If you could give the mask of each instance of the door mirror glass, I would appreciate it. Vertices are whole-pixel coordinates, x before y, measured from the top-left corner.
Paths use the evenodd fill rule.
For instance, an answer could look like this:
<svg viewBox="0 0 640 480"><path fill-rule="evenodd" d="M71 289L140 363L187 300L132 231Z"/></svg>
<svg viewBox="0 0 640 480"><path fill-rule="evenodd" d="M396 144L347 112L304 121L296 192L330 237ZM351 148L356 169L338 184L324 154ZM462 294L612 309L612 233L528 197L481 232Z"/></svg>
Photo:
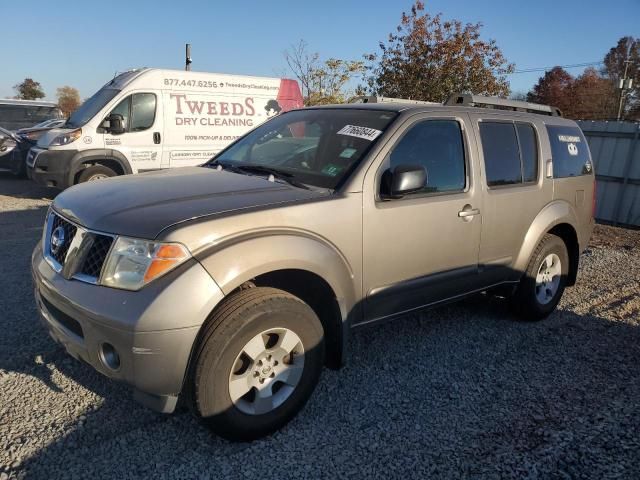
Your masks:
<svg viewBox="0 0 640 480"><path fill-rule="evenodd" d="M427 182L427 172L425 167L420 165L398 165L393 170L389 169L383 174L383 182L388 184L387 190L390 196L397 198L408 194L417 192L423 189Z"/></svg>
<svg viewBox="0 0 640 480"><path fill-rule="evenodd" d="M124 124L124 119L122 115L114 113L111 113L107 119L108 123L107 131L112 134L117 135L125 133L126 130Z"/></svg>

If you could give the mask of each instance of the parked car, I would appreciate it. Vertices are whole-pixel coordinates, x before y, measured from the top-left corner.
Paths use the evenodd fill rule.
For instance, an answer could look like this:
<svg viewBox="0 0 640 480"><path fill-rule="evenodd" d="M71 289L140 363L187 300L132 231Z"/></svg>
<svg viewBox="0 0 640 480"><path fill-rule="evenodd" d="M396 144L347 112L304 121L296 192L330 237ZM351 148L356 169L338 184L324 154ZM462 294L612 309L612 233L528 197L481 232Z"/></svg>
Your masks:
<svg viewBox="0 0 640 480"><path fill-rule="evenodd" d="M350 328L395 318L408 312L498 288L521 318L540 321L554 311L566 287L575 284L580 253L587 245L593 226L594 177L588 145L575 122L562 118L556 108L475 96L457 96L445 105L374 103L307 108L282 114L241 137L205 165L102 180L74 187L56 196L46 220L43 238L33 252L32 267L37 305L49 333L70 352L106 376L132 384L137 400L158 411L173 412L180 398L217 433L229 439L254 439L279 429L302 408L317 384L323 365L337 367L345 361Z"/></svg>
<svg viewBox="0 0 640 480"><path fill-rule="evenodd" d="M28 128L43 121L53 119L61 119L63 115L56 103L36 100L4 99L0 99L0 127L14 131L23 128Z"/></svg>
<svg viewBox="0 0 640 480"><path fill-rule="evenodd" d="M0 170L9 171L17 176L22 176L25 172L25 159L31 144L16 134L4 128L0 127Z"/></svg>
<svg viewBox="0 0 640 480"><path fill-rule="evenodd" d="M123 73L112 79L70 116L63 128L53 129L41 136L27 158L30 176L40 184L63 189L75 184L101 178L167 168L198 165L203 163L228 144L270 117L303 105L300 89L295 80L144 68Z"/></svg>
<svg viewBox="0 0 640 480"><path fill-rule="evenodd" d="M33 126L28 128L22 128L16 131L18 135L29 141L34 145L35 145L38 139L43 134L47 131L53 128L57 128L61 127L66 123L66 119L49 119Z"/></svg>

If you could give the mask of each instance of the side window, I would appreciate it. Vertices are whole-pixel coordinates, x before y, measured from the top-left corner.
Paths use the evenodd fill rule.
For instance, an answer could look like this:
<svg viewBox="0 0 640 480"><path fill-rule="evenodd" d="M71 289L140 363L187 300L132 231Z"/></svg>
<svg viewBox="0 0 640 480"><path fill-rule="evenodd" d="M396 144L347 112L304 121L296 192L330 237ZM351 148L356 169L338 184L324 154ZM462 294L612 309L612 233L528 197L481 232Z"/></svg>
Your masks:
<svg viewBox="0 0 640 480"><path fill-rule="evenodd" d="M523 180L525 183L530 182L535 182L538 177L538 160L537 143L535 131L531 124L521 123L516 123L516 128L518 136L521 156L522 160L522 168Z"/></svg>
<svg viewBox="0 0 640 480"><path fill-rule="evenodd" d="M152 127L155 119L156 105L156 98L155 94L149 93L137 93L132 96L131 117L132 115L130 131L134 132L148 129Z"/></svg>
<svg viewBox="0 0 640 480"><path fill-rule="evenodd" d="M109 114L118 114L122 116L124 120L123 124L126 131L128 131L129 125L130 108L130 104L131 96L128 96L119 103Z"/></svg>
<svg viewBox="0 0 640 480"><path fill-rule="evenodd" d="M152 127L155 119L156 103L156 96L151 93L138 93L129 96L122 100L111 112L111 114L119 114L123 116L125 130L128 132L133 132L145 130Z"/></svg>
<svg viewBox="0 0 640 480"><path fill-rule="evenodd" d="M488 186L497 186L521 183L522 179L520 158L515 128L513 123L499 122L480 122L480 130L487 181Z"/></svg>
<svg viewBox="0 0 640 480"><path fill-rule="evenodd" d="M590 174L593 170L589 156L588 145L581 130L576 127L552 126L547 126L547 129L552 152L553 162L553 170L554 178L562 178Z"/></svg>
<svg viewBox="0 0 640 480"><path fill-rule="evenodd" d="M466 183L464 143L460 124L454 120L425 120L411 127L408 131L395 146L389 157L389 167L392 171L398 165L423 165L427 172L427 180L422 193L458 192L464 190Z"/></svg>

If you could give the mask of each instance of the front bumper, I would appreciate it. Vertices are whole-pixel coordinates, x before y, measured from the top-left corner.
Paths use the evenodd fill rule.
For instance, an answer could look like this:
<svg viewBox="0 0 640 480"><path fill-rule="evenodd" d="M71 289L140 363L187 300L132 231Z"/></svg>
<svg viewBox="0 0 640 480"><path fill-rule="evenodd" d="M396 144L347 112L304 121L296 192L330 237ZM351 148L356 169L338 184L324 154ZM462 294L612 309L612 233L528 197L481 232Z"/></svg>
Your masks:
<svg viewBox="0 0 640 480"><path fill-rule="evenodd" d="M78 150L51 150L34 147L29 150L26 159L27 171L28 177L40 185L62 189L68 188L71 184L70 179L70 172L72 161Z"/></svg>
<svg viewBox="0 0 640 480"><path fill-rule="evenodd" d="M154 410L169 413L174 410L185 379L192 349L201 325L224 295L200 264L193 259L169 274L151 283L137 293L94 285L74 280L67 280L55 272L43 258L41 246L37 245L32 256L32 269L37 307L42 321L55 341L61 344L70 355L87 363L107 377L132 385L137 400ZM119 359L117 369L109 359L110 348L116 351Z"/></svg>

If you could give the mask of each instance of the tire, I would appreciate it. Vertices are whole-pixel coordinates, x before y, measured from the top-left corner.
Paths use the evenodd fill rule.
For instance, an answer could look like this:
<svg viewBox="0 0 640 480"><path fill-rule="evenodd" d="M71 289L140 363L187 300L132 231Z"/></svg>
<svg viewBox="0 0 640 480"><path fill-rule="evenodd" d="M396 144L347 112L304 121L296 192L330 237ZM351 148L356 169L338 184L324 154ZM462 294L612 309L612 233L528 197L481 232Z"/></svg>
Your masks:
<svg viewBox="0 0 640 480"><path fill-rule="evenodd" d="M550 234L545 234L533 253L526 271L510 301L512 309L522 319L533 321L542 320L551 314L557 306L562 296L566 285L569 266L569 257L565 243L560 237Z"/></svg>
<svg viewBox="0 0 640 480"><path fill-rule="evenodd" d="M239 291L223 301L203 328L195 354L192 373L191 404L195 412L212 431L228 440L247 441L265 436L281 428L303 408L318 382L324 361L324 332L320 321L312 309L300 299L284 291L272 288L257 287ZM298 354L284 354L290 350ZM264 398L260 398L259 391L263 392ZM259 351L264 346L264 352Z"/></svg>
<svg viewBox="0 0 640 480"><path fill-rule="evenodd" d="M102 165L94 165L83 169L79 176L77 183L83 183L109 177L117 176L117 173L112 169Z"/></svg>

